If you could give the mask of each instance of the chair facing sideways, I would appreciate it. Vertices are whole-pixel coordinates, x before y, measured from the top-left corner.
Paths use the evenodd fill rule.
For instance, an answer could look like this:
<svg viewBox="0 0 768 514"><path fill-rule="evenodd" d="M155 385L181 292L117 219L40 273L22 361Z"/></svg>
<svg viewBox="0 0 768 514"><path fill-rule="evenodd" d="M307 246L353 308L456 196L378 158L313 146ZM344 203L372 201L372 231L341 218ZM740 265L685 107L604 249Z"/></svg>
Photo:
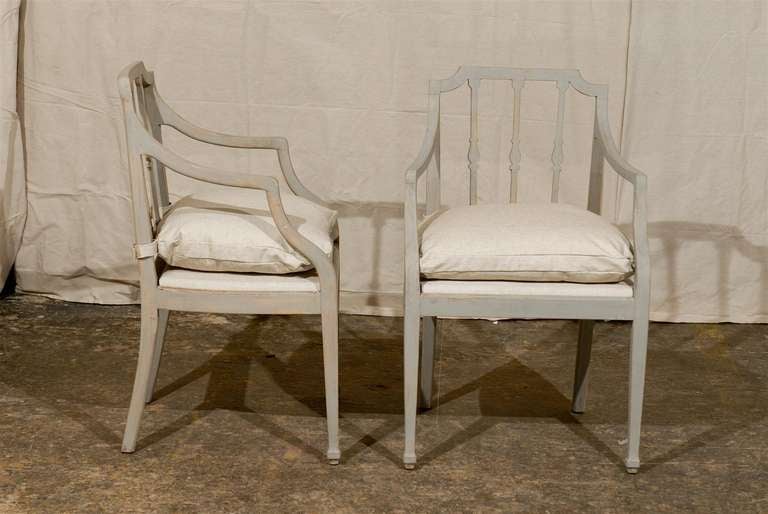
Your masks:
<svg viewBox="0 0 768 514"><path fill-rule="evenodd" d="M627 162L618 151L608 124L607 86L588 83L577 70L532 69L462 66L448 79L430 81L427 131L418 156L406 172L405 205L404 347L405 467L412 470L416 463L415 444L417 405L431 406L436 317L580 319L571 412L584 413L594 320L632 320L629 372L628 446L625 464L628 472L636 473L640 465L639 449L647 344L650 287L646 213L646 176ZM557 121L552 156L553 173L550 203L517 203L518 174L521 162L520 141L521 98L526 81L552 81L558 89ZM479 157L478 111L480 84L484 80L510 81L514 97L509 203L481 205L477 203ZM469 193L468 206L441 208L440 133L440 96L465 84L470 88ZM558 203L560 174L562 167L565 94L569 88L595 99L593 138L586 210ZM633 187L632 242L615 225L600 215L605 161ZM426 183L426 216L420 217L417 202L417 184L422 177Z"/></svg>
<svg viewBox="0 0 768 514"><path fill-rule="evenodd" d="M221 313L266 314L321 314L328 445L327 458L333 464L340 462L338 423L338 255L336 214L302 184L294 172L286 138L225 135L195 126L176 114L158 94L153 76L140 61L127 66L119 75L118 83L124 118L131 187L135 241L134 249L140 270L141 330L137 369L121 451L134 452L144 405L152 400L170 310ZM234 172L193 164L162 144L161 127L166 125L195 140L224 147L274 150L289 191L282 191L277 178L244 172ZM170 204L165 167L197 181L237 188L231 192L190 195Z"/></svg>

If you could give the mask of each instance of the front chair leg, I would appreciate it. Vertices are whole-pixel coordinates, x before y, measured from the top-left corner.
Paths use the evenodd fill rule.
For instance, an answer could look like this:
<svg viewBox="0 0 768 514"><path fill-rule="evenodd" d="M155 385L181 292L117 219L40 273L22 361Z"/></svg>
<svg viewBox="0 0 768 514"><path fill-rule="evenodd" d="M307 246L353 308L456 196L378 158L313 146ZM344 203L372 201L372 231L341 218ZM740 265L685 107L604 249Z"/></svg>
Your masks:
<svg viewBox="0 0 768 514"><path fill-rule="evenodd" d="M594 320L580 320L574 382L572 403L571 410L574 414L581 414L585 412L585 408L589 377L589 369L593 334Z"/></svg>
<svg viewBox="0 0 768 514"><path fill-rule="evenodd" d="M153 359L155 351L158 323L158 310L142 302L141 313L141 328L139 353L132 395L122 445L122 450L125 454L134 452L141 418L143 412L149 384Z"/></svg>
<svg viewBox="0 0 768 514"><path fill-rule="evenodd" d="M644 316L636 317L633 322L632 327L630 357L629 411L628 422L628 444L627 457L625 462L627 471L631 473L637 473L640 465L639 452L641 429L641 423L645 376L648 329L648 317L647 312Z"/></svg>
<svg viewBox="0 0 768 514"><path fill-rule="evenodd" d="M149 379L149 388L148 386L145 402L149 403L152 401L157 379L158 371L163 350L169 315L169 309L160 309L159 311L157 332L155 345Z"/></svg>
<svg viewBox="0 0 768 514"><path fill-rule="evenodd" d="M414 469L416 464L415 441L418 388L419 358L419 334L420 316L414 307L406 302L404 321L404 414L405 444L403 462L406 469Z"/></svg>
<svg viewBox="0 0 768 514"><path fill-rule="evenodd" d="M324 378L325 388L327 426L328 436L328 445L327 458L330 464L335 465L340 462L339 433L339 406L338 363L339 359L338 344L338 326L339 322L338 303L338 295L336 291L330 292L322 298L321 315L323 347Z"/></svg>
<svg viewBox="0 0 768 514"><path fill-rule="evenodd" d="M419 403L421 407L427 409L431 408L435 349L435 343L437 339L437 318L433 316L422 317L421 359L420 364L420 386Z"/></svg>

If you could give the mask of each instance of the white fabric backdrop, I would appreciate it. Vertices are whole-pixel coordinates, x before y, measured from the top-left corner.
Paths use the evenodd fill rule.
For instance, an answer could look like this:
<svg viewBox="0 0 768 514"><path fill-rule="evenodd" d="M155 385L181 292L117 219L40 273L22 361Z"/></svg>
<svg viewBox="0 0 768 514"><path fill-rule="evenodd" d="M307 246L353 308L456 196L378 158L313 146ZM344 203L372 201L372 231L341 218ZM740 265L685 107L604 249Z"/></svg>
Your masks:
<svg viewBox="0 0 768 514"><path fill-rule="evenodd" d="M768 3L764 1L702 2L662 2L637 2L633 4L623 151L632 163L649 174L649 225L652 266L652 319L670 321L768 322ZM624 221L630 201L626 190L621 200Z"/></svg>
<svg viewBox="0 0 768 514"><path fill-rule="evenodd" d="M401 287L402 259L401 206L404 170L415 155L424 132L426 81L450 75L460 63L579 68L588 80L610 84L610 116L617 136L623 136L628 157L649 175L653 260L653 315L654 319L759 321L768 319L768 303L757 281L765 265L766 109L765 96L766 30L765 2L629 2L395 1L293 2L208 0L204 2L79 0L74 2L28 1L25 22L23 85L30 214L17 264L20 289L70 300L115 303L136 302L136 269L131 254L128 184L114 76L125 63L142 58L155 71L161 92L181 114L202 125L231 133L287 135L298 172L308 187L337 204L341 213L343 306L352 311L365 311L365 305L396 306ZM556 88L526 85L523 104L521 197L529 201L547 199ZM506 195L511 105L510 84L486 84L481 96L481 200L502 201ZM568 94L562 198L569 203L585 206L591 120L589 102L575 94ZM467 91L458 91L445 98L443 139L446 204L457 205L466 198ZM245 170L276 170L273 156L244 151L218 150L170 136L168 142L200 162ZM629 198L616 180L606 183L605 214L625 222ZM173 176L171 188L177 195L201 187Z"/></svg>
<svg viewBox="0 0 768 514"><path fill-rule="evenodd" d="M17 115L16 80L19 19L19 8L20 0L0 0L0 288L4 284L15 258L21 241L27 207L25 189L24 158L22 144L22 134Z"/></svg>

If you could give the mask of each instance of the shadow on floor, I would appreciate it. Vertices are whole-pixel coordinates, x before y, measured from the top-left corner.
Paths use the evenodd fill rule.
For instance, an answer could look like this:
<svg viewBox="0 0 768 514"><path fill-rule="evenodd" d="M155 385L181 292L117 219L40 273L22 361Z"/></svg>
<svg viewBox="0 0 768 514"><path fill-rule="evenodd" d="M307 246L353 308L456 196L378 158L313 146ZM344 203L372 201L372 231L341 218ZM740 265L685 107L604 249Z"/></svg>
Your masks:
<svg viewBox="0 0 768 514"><path fill-rule="evenodd" d="M450 320L442 338L443 382L434 403L450 415L477 417L468 427L457 429L447 425L440 431L454 431L440 442L421 444L421 465L426 465L498 425L521 422L535 418L560 423L619 468L623 460L590 429L590 424L611 424L623 426L626 409L626 327L619 324L606 325L596 338L587 422L569 414L570 398L549 377L571 376L575 350L576 324L568 322L506 322L496 327L484 321ZM324 452L310 444L302 433L275 424L268 415L325 416L320 321L311 315L289 319L255 315L241 329L230 333L223 347L200 365L186 371L180 364L185 351L173 347L191 338L200 340L200 347L221 332L218 326L206 326L193 314L180 314L195 331L174 334L173 318L169 329L168 354L161 367L161 385L155 396L159 409L171 399L175 409L189 409L187 414L148 434L145 427L138 449L149 447L219 409L241 413L244 420L323 461ZM686 441L645 457L644 470L687 456L765 418L766 385L763 376L756 374L741 346L754 337L754 325L686 325L652 324L645 416L646 426L675 428L701 426L706 428L692 438L687 430ZM342 449L346 461L369 449L399 465L399 433L402 429L402 361L400 320L349 316L342 317L341 350L341 430L355 440ZM96 418L88 405L105 402L109 407L127 405L135 360L127 363L124 353L103 353L83 363L69 358L71 349L38 337L1 364L0 381L37 399L59 415L79 423L100 441L119 446L121 428ZM204 378L207 382L201 402L191 407L189 395L176 395ZM361 428L357 418L379 422L375 428ZM526 338L531 348L521 351L517 342Z"/></svg>

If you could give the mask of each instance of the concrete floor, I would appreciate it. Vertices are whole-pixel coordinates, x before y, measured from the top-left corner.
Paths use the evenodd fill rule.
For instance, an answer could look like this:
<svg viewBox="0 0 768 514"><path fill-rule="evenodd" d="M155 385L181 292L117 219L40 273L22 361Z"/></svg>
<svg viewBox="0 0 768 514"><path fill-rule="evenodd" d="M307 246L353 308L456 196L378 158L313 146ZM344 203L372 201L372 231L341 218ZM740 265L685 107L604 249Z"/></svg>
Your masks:
<svg viewBox="0 0 768 514"><path fill-rule="evenodd" d="M324 462L325 434L319 319L313 316L269 317L172 313L157 399L145 412L137 453L123 456L119 450L136 360L139 308L79 305L14 295L0 303L0 512L161 512L600 511L768 512L768 327L756 325L652 324L640 472L632 477L623 470L625 427L628 324L598 323L588 412L578 418L568 414L576 335L576 322L554 321L499 322L446 320L441 323L443 352L436 370L440 404L418 418L419 469L408 473L399 465L402 450L401 319L349 316L342 317L342 464L333 468Z"/></svg>

